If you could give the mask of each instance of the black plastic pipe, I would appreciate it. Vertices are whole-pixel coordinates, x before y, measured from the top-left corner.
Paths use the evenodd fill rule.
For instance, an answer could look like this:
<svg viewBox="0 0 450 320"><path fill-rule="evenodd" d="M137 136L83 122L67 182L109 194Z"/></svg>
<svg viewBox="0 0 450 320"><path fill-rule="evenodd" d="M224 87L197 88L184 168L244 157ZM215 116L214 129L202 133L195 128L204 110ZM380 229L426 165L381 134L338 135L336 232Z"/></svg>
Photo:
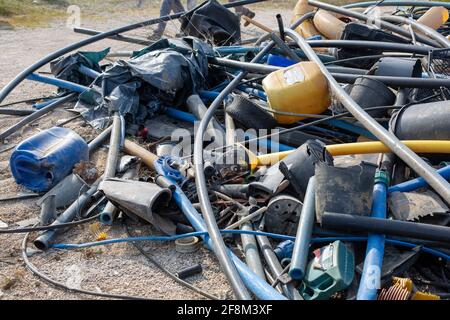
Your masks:
<svg viewBox="0 0 450 320"><path fill-rule="evenodd" d="M153 43L153 41L151 41L143 39L131 37L119 35L112 35L107 37L109 39L130 43L142 45L147 46ZM103 33L103 32L95 30L82 28L75 28L72 30L76 33L94 36Z"/></svg>
<svg viewBox="0 0 450 320"><path fill-rule="evenodd" d="M397 236L417 238L418 239L446 242L450 242L450 227L412 222L382 219L366 217L348 214L325 212L322 218L322 226L326 228L344 230L352 232L356 231Z"/></svg>
<svg viewBox="0 0 450 320"><path fill-rule="evenodd" d="M0 109L0 115L5 115L22 116L26 116L34 113L36 111L34 110L13 109Z"/></svg>
<svg viewBox="0 0 450 320"><path fill-rule="evenodd" d="M364 75L364 77L380 81L389 86L401 88L430 88L428 89L444 87L450 87L450 79L417 78L399 77ZM264 74L268 74L283 68L281 67L255 63L244 62L226 59L224 58L210 58L209 62L216 65L244 70L248 72L254 72ZM351 84L355 82L357 78L361 77L365 70L360 69L340 67L327 66L328 70L337 81L344 83L349 83Z"/></svg>
<svg viewBox="0 0 450 320"><path fill-rule="evenodd" d="M47 106L39 110L34 112L30 115L24 118L20 121L7 129L0 134L0 141L8 137L15 132L34 121L44 115L54 110L63 104L69 102L73 99L79 94L73 93L68 95L53 102Z"/></svg>
<svg viewBox="0 0 450 320"><path fill-rule="evenodd" d="M418 46L409 44L386 42L371 41L359 40L310 40L306 42L313 48L320 47L329 48L333 47L338 48L352 48L359 49L363 48L370 49L376 49L393 52L414 53L424 55L428 55L429 51L436 48L432 46Z"/></svg>

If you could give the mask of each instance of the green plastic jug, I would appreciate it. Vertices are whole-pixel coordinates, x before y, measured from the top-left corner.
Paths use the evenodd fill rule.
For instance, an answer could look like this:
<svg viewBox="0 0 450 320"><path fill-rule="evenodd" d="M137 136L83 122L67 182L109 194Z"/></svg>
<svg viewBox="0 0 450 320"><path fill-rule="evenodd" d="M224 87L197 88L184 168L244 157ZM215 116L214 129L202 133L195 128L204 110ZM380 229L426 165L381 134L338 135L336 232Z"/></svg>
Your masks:
<svg viewBox="0 0 450 320"><path fill-rule="evenodd" d="M304 279L300 287L299 291L305 300L324 300L329 299L332 295L349 287L354 278L355 262L353 250L348 249L346 245L340 241L336 241L331 244L314 251L315 258L309 262Z"/></svg>

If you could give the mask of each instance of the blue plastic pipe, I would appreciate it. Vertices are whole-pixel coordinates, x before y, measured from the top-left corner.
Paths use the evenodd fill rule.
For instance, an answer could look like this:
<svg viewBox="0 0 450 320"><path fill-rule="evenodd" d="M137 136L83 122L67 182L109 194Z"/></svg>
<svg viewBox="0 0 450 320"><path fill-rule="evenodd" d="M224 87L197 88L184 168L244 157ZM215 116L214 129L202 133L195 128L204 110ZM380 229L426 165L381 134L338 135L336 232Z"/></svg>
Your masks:
<svg viewBox="0 0 450 320"><path fill-rule="evenodd" d="M357 300L376 300L377 296L377 291L380 287L382 270L382 266L385 242L385 235L379 234L368 234L366 254L360 283L357 295ZM376 178L373 193L373 197L371 217L375 218L386 219L387 205L387 178L381 174L381 171L379 171Z"/></svg>
<svg viewBox="0 0 450 320"><path fill-rule="evenodd" d="M249 87L249 86L240 85L237 87L240 91L241 90L250 95L256 96L262 99L262 100L267 101L267 96L265 92L254 88Z"/></svg>
<svg viewBox="0 0 450 320"><path fill-rule="evenodd" d="M80 93L82 93L88 90L89 90L89 88L72 82L55 78L46 77L33 73L26 78L29 80L39 82L55 86L72 91Z"/></svg>
<svg viewBox="0 0 450 320"><path fill-rule="evenodd" d="M261 49L257 47L231 46L226 46L224 47L218 47L214 48L214 51L220 55L237 54L245 54L249 52L251 52L258 53Z"/></svg>
<svg viewBox="0 0 450 320"><path fill-rule="evenodd" d="M410 180L388 188L388 193L391 193L396 191L403 192L408 192L416 190L420 188L427 187L428 183L422 178L415 178L417 179ZM447 180L449 180L450 178L450 165L436 171L437 173Z"/></svg>
<svg viewBox="0 0 450 320"><path fill-rule="evenodd" d="M219 94L219 92L214 91L200 90L198 93L201 98L205 100L214 100Z"/></svg>
<svg viewBox="0 0 450 320"><path fill-rule="evenodd" d="M339 132L317 126L308 126L308 130L326 134L327 135L333 137L339 138L347 140L352 140L353 138L353 136ZM305 122L298 122L299 125L303 125L307 123Z"/></svg>
<svg viewBox="0 0 450 320"><path fill-rule="evenodd" d="M165 113L170 116L178 120L194 123L197 120L194 115L171 107L165 107ZM261 139L258 143L265 143L268 150L285 151L294 150L296 148L273 141L269 139ZM245 139L251 140L257 137L249 133L245 132L244 135Z"/></svg>
<svg viewBox="0 0 450 320"><path fill-rule="evenodd" d="M83 65L80 65L78 69L80 73L81 73L87 76L95 79L96 78L101 75L101 73L87 67Z"/></svg>
<svg viewBox="0 0 450 320"><path fill-rule="evenodd" d="M228 249L228 252L236 267L245 285L259 298L265 300L286 300L286 298L275 289L249 269L245 264ZM173 199L177 204L196 231L208 232L208 231L202 217L197 211L181 189L178 187L177 182L173 180L170 176L166 174L161 164L157 161L155 161L155 166L156 170L159 174L163 175L176 185L175 191L173 193ZM208 236L204 236L203 240L211 250L213 244Z"/></svg>
<svg viewBox="0 0 450 320"><path fill-rule="evenodd" d="M191 123L195 123L197 121L196 117L192 114L187 112L182 111L172 107L166 107L164 110L165 114L175 119Z"/></svg>
<svg viewBox="0 0 450 320"><path fill-rule="evenodd" d="M92 78L97 78L97 77L102 74L98 72L85 66L81 65L78 70L83 74ZM38 110L43 108L59 99L60 98L56 98L40 103L34 103L33 107ZM42 82L41 79L45 79L46 82L49 79L54 80L51 78L46 78L36 75L37 76L41 78L38 80L34 80L37 81ZM84 88L83 92L89 88L81 86L80 85L80 90ZM73 84L79 86L79 85L70 82L64 81L69 84ZM50 84L54 85L53 84L53 83L44 82ZM29 78L31 77L31 76L27 78L30 80L33 80ZM64 80L56 79L57 80L63 81ZM73 90L70 88L65 88L71 90ZM31 75L35 77L35 74ZM59 85L55 84L56 85L59 87ZM76 91L76 92L80 92L81 91Z"/></svg>
<svg viewBox="0 0 450 320"><path fill-rule="evenodd" d="M56 99L51 99L40 103L36 103L32 106L36 109L39 110L58 100L60 98L54 98Z"/></svg>
<svg viewBox="0 0 450 320"><path fill-rule="evenodd" d="M361 135L373 140L378 140L377 138L366 129L355 125L351 123L342 120L332 119L324 122L330 125L338 128L343 129L356 134Z"/></svg>

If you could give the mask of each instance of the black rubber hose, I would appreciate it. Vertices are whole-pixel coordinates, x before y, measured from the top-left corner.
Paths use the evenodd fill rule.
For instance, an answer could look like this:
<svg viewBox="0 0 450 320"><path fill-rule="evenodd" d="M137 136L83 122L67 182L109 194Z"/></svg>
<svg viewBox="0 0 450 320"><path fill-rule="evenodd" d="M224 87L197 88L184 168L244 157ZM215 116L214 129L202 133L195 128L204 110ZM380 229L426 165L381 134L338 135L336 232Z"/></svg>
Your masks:
<svg viewBox="0 0 450 320"><path fill-rule="evenodd" d="M148 298L135 296L121 295L111 294L81 289L72 288L67 286L63 283L53 279L43 273L34 266L29 260L26 249L27 249L27 246L29 234L27 233L24 238L22 242L21 248L22 252L22 258L27 268L35 275L39 278L52 285L59 289L62 289L69 292L84 294L93 296L97 296L107 298L117 299L132 300L151 300Z"/></svg>
<svg viewBox="0 0 450 320"><path fill-rule="evenodd" d="M0 109L0 115L5 115L22 116L26 116L34 113L36 111L34 110L30 110L12 109Z"/></svg>
<svg viewBox="0 0 450 320"><path fill-rule="evenodd" d="M136 249L143 255L154 265L173 280L183 286L209 299L214 300L219 300L219 298L189 283L178 277L167 269L154 258L151 253L147 252L138 242L132 242ZM128 237L133 237L134 236L131 231L130 227L127 222L127 219L124 220L125 227Z"/></svg>
<svg viewBox="0 0 450 320"><path fill-rule="evenodd" d="M436 48L429 46L419 46L408 44L397 43L387 42L367 41L359 40L309 40L308 43L311 47L315 48L319 47L330 48L352 48L359 49L363 48L368 49L377 49L385 51L395 52L412 53L423 55L428 55L429 51Z"/></svg>
<svg viewBox="0 0 450 320"><path fill-rule="evenodd" d="M412 222L392 220L372 218L368 217L346 214L327 212L322 216L322 226L326 228L335 229L357 231L362 231L371 233L410 237L427 240L450 242L450 227Z"/></svg>
<svg viewBox="0 0 450 320"><path fill-rule="evenodd" d="M164 16L117 28L88 38L76 43L71 44L48 55L35 63L24 70L5 86L0 92L0 103L6 98L11 91L31 74L48 63L58 58L63 55L100 40L132 30L151 25L161 22L179 18L187 12L181 12L176 14ZM228 8L266 1L267 0L245 0L224 4L224 6Z"/></svg>
<svg viewBox="0 0 450 320"><path fill-rule="evenodd" d="M98 214L91 217L81 220L56 225L40 226L24 228L8 229L0 229L0 234L10 234L25 233L41 231L52 230L66 228L75 226L90 222L95 220L99 218L100 214Z"/></svg>
<svg viewBox="0 0 450 320"><path fill-rule="evenodd" d="M18 104L25 103L32 103L40 100L44 100L51 99L51 97L42 97L38 98L27 99L16 101L9 103L1 105L0 104L0 108L1 108Z"/></svg>
<svg viewBox="0 0 450 320"><path fill-rule="evenodd" d="M77 96L77 93L73 93L53 102L47 106L39 110L34 112L30 115L24 118L20 121L14 125L10 127L1 133L0 134L0 141L8 137L15 132L20 129L34 121L44 115L52 111L61 105L65 103L70 101Z"/></svg>
<svg viewBox="0 0 450 320"><path fill-rule="evenodd" d="M450 79L417 78L383 76L365 75L364 77L380 81L389 86L401 88L430 88L428 89L444 87L450 87ZM267 74L282 69L282 67L266 65L262 64L245 62L238 61L221 58L210 58L209 62L216 65L245 70L249 72L255 72ZM336 67L329 66L328 69L336 80L343 83L354 83L357 78L361 77L359 70L360 69ZM346 71L346 68L350 73L332 72L335 71Z"/></svg>
<svg viewBox="0 0 450 320"><path fill-rule="evenodd" d="M119 35L114 35L107 37L110 39L119 41L124 42L142 45L147 46L153 43L153 41L151 41L143 39L135 38ZM94 36L95 35L101 34L102 32L95 30L88 29L82 28L75 28L72 30L76 33Z"/></svg>

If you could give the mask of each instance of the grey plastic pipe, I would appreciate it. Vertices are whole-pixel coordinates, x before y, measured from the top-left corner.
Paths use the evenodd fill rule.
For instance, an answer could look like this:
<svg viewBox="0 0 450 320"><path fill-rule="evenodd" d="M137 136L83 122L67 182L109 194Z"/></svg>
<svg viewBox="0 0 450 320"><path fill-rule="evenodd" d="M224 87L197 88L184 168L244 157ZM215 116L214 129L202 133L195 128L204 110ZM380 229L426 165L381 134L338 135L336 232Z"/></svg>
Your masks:
<svg viewBox="0 0 450 320"><path fill-rule="evenodd" d="M99 184L103 178L101 176L92 186L66 209L51 225L52 226L73 221L79 212L88 202L91 198L96 192ZM42 250L47 250L54 239L58 233L62 232L63 229L53 229L44 232L33 242L37 249Z"/></svg>
<svg viewBox="0 0 450 320"><path fill-rule="evenodd" d="M262 279L266 279L264 270L259 251L255 235L246 234L242 234L241 237L242 244L245 255L246 263L250 269ZM226 129L225 142L227 145L231 144L232 146L235 142L235 127L234 120L227 114L225 114L225 127ZM254 231L252 224L249 222L241 224L240 229L247 231Z"/></svg>
<svg viewBox="0 0 450 320"><path fill-rule="evenodd" d="M340 7L314 0L309 0L308 3L310 5L322 9L340 14L350 17L352 17L365 22L371 22L378 23L380 27L384 28L403 36L411 40L411 36L410 32L400 27L382 20L378 18ZM420 42L436 47L436 43L427 38L417 34L416 39Z"/></svg>
<svg viewBox="0 0 450 320"><path fill-rule="evenodd" d="M197 94L196 94L189 96L186 102L189 112L193 114L198 120L201 120L207 112L207 108L201 99ZM224 131L220 124L218 123L216 119L212 119L208 126L208 129L212 131L216 140L217 141L221 141L218 139L222 138L216 135L216 130L221 133L224 133Z"/></svg>
<svg viewBox="0 0 450 320"><path fill-rule="evenodd" d="M265 280L265 274L257 244L256 238L254 235L246 234L241 235L242 244L245 255L245 260L250 270L256 273L260 278ZM240 229L246 231L254 231L251 223L249 222L241 224Z"/></svg>
<svg viewBox="0 0 450 320"><path fill-rule="evenodd" d="M398 16L388 15L390 16L382 16L381 19L387 21L407 24L412 26L415 29L429 37L437 42L444 48L450 48L450 41L445 37L435 30L412 19L408 19L404 17Z"/></svg>
<svg viewBox="0 0 450 320"><path fill-rule="evenodd" d="M104 130L95 138L88 144L90 154L92 153L100 147L109 136L111 133L112 129L112 125L110 126Z"/></svg>
<svg viewBox="0 0 450 320"><path fill-rule="evenodd" d="M384 1L373 1L354 3L349 4L342 6L345 8L360 8L367 7L375 5L378 6L409 6L424 7L443 6L450 10L450 3L446 2L434 1L411 1L407 0L393 1L388 0Z"/></svg>
<svg viewBox="0 0 450 320"><path fill-rule="evenodd" d="M304 277L308 259L309 246L314 224L315 214L315 191L316 181L314 176L309 179L309 180L305 195L295 241L294 246L289 274L294 280L302 280Z"/></svg>
<svg viewBox="0 0 450 320"><path fill-rule="evenodd" d="M217 109L228 95L243 79L248 74L244 71L239 73L220 93L211 104L199 125L195 139L194 146L194 155L193 159L196 179L195 179L199 201L203 215L213 246L213 250L238 299L251 299L247 289L246 289L228 252L221 235L215 219L214 214L209 197L204 170L203 157L203 137L208 125ZM274 47L274 42L272 41L259 52L251 62L258 62ZM291 27L295 28L310 16L306 15L299 18Z"/></svg>
<svg viewBox="0 0 450 320"><path fill-rule="evenodd" d="M328 71L317 55L304 39L293 30L285 29L286 34L294 40L300 47L310 60L315 62L318 66L323 74L327 79L331 90L336 97L357 120L368 130L382 142L428 183L447 203L450 203L450 184L443 178L429 165L421 158L407 147L394 135L389 132L376 121L351 98Z"/></svg>
<svg viewBox="0 0 450 320"><path fill-rule="evenodd" d="M269 240L266 236L256 236L257 240L266 262L272 274L277 278L282 274L283 268L274 252ZM286 296L287 296L291 299L296 300L303 300L303 298L295 287L291 282L287 284L281 284L281 287Z"/></svg>
<svg viewBox="0 0 450 320"><path fill-rule="evenodd" d="M114 177L116 175L116 171L119 154L120 145L122 128L121 117L117 111L113 116L113 121L111 134L110 138L108 155L105 169L104 178L105 179ZM111 224L118 213L118 209L109 201L108 201L100 215L100 221L105 224Z"/></svg>

